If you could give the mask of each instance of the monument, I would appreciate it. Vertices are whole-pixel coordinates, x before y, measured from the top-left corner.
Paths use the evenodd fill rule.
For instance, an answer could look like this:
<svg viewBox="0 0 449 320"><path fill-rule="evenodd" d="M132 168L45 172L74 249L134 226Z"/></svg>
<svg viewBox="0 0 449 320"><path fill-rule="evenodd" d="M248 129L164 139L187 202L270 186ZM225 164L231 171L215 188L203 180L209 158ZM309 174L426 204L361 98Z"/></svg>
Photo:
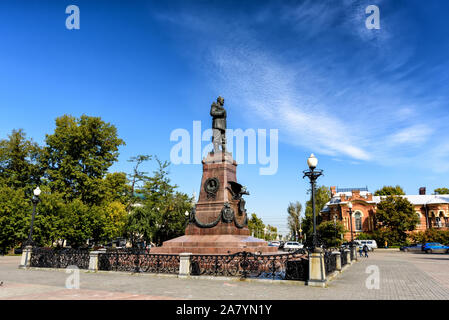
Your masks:
<svg viewBox="0 0 449 320"><path fill-rule="evenodd" d="M248 216L243 196L249 194L245 187L237 182L236 173L237 163L226 149L226 111L224 107L224 101L223 97L218 97L216 102L212 103L210 113L212 120L213 135L212 140L214 148L202 161L203 169L199 198L189 215L185 235L171 240L165 241L161 247L155 247L151 249L151 253L164 253L177 254L185 252L197 254L225 254L246 251L251 252L272 253L277 252L277 247L269 247L266 241L251 236L248 227Z"/></svg>

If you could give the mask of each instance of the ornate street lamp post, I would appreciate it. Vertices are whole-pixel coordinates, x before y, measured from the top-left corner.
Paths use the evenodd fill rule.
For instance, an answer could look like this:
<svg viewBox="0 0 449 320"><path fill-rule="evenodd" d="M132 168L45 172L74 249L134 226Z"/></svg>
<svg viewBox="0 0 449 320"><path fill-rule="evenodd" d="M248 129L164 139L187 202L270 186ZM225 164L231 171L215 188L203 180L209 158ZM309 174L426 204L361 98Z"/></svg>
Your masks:
<svg viewBox="0 0 449 320"><path fill-rule="evenodd" d="M32 201L33 206L33 210L32 214L30 230L27 242L26 241L27 245L33 245L32 236L34 221L36 213L36 207L39 201L39 197L41 193L41 191L39 187L37 187L37 188L33 190L33 196L31 201Z"/></svg>
<svg viewBox="0 0 449 320"><path fill-rule="evenodd" d="M314 252L321 252L321 249L317 247L316 223L315 202L315 186L317 178L323 174L323 170L315 170L318 163L318 159L312 154L307 161L308 167L309 165L309 170L303 171L304 175L303 178L308 177L310 181L311 185L312 201L313 223L313 237L312 244Z"/></svg>
<svg viewBox="0 0 449 320"><path fill-rule="evenodd" d="M349 213L350 219L350 224L351 240L351 247L353 244L353 231L352 214L352 206L353 208L352 202L348 202Z"/></svg>
<svg viewBox="0 0 449 320"><path fill-rule="evenodd" d="M335 242L336 244L337 233L337 229L336 224L337 216L334 215L333 219L334 223L335 237Z"/></svg>

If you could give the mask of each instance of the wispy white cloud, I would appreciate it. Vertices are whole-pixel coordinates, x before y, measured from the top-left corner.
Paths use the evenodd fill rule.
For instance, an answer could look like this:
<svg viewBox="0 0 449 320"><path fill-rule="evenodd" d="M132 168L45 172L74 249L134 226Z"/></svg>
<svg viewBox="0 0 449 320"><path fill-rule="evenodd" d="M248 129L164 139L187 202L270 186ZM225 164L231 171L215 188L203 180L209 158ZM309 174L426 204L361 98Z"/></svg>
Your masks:
<svg viewBox="0 0 449 320"><path fill-rule="evenodd" d="M334 1L322 2L304 1L297 5L283 5L273 8L264 8L249 17L239 16L225 21L213 12L185 12L166 16L162 14L159 18L192 31L201 49L200 63L210 75L210 84L227 98L229 108L244 109L250 122L260 122L280 129L281 138L285 142L338 158L391 164L422 163L420 153L432 150L447 134L433 134L444 126L444 116L436 113L445 102L444 97L426 95L427 87L418 86L412 76L422 67L418 62L410 65L409 61L415 50L414 45L402 40L393 27L400 25L396 15L391 12L382 25L382 29L374 32L365 28L365 8L362 3L347 0L335 5ZM270 25L275 22L291 32L290 38L280 43L273 37L269 39L260 29L265 23ZM435 154L439 166L437 170L449 170L449 166L440 165L449 158L444 146ZM297 42L289 44L292 39Z"/></svg>
<svg viewBox="0 0 449 320"><path fill-rule="evenodd" d="M417 124L410 127L401 130L397 132L390 136L389 140L394 144L421 144L427 141L429 137L434 131L433 129L424 124Z"/></svg>

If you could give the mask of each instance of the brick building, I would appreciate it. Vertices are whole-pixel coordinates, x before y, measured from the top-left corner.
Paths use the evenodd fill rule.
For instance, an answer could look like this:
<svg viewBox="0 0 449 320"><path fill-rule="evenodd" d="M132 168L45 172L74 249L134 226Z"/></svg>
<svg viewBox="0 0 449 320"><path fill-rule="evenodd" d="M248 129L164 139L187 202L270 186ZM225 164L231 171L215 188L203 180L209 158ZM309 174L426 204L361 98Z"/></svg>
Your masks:
<svg viewBox="0 0 449 320"><path fill-rule="evenodd" d="M348 231L344 236L346 240L351 240L351 231L348 203L352 202L352 227L354 238L361 232L369 232L374 230L374 221L377 205L383 197L379 196L375 196L369 192L367 188L352 188L340 189L335 187L331 187L331 199L324 207L320 213L324 220L333 220L335 216L337 220L342 222L345 227ZM449 195L426 195L425 188L420 188L418 195L404 195L414 206L416 214L419 218L419 222L415 231L423 231L430 228L435 228L449 230Z"/></svg>

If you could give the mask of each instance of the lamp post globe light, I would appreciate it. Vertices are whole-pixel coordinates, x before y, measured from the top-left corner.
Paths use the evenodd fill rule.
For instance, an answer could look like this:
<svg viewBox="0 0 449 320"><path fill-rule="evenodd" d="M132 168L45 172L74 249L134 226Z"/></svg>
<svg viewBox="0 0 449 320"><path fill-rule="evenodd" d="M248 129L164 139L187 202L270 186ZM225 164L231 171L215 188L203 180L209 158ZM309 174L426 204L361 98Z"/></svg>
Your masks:
<svg viewBox="0 0 449 320"><path fill-rule="evenodd" d="M37 187L37 188L33 190L33 196L31 200L33 205L33 209L32 214L30 229L28 239L26 243L28 245L33 245L32 236L34 221L36 213L36 207L39 201L39 197L41 193L41 191L39 187Z"/></svg>
<svg viewBox="0 0 449 320"><path fill-rule="evenodd" d="M316 223L315 200L315 192L316 180L323 174L323 170L316 170L317 165L319 160L312 154L307 161L308 167L309 165L309 170L303 171L303 178L308 177L310 181L311 187L312 208L313 216L313 234L312 245L314 253L323 251L317 245Z"/></svg>

